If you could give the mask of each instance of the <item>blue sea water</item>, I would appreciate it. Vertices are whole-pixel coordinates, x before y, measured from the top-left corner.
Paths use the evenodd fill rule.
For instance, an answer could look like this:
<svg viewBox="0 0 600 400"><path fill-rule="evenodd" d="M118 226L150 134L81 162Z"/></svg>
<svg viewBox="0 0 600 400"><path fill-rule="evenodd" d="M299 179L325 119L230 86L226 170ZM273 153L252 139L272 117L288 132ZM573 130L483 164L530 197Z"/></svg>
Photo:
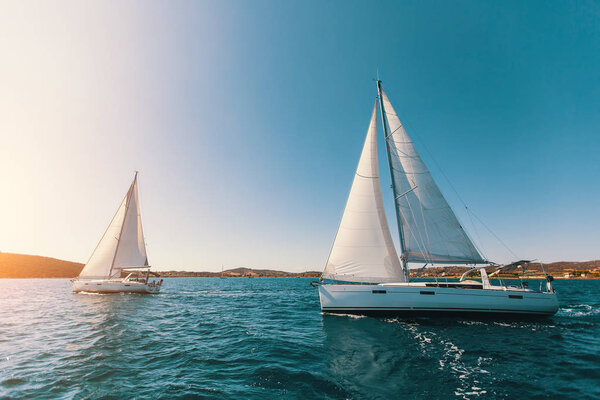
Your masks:
<svg viewBox="0 0 600 400"><path fill-rule="evenodd" d="M543 321L472 321L462 318L403 319L321 315L316 288L310 288L308 279L166 279L161 295L97 295L71 294L70 281L57 279L0 280L0 399L192 399L196 398L251 399L280 398L368 399L372 398L497 399L600 398L600 280L554 281L562 305L556 317Z"/></svg>

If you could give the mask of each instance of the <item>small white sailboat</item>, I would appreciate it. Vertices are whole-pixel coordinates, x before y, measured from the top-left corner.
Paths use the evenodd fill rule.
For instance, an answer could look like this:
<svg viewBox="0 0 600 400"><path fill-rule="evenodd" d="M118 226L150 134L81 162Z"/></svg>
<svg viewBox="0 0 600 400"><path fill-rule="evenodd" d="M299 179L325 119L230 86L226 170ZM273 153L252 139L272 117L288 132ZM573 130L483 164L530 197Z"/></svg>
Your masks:
<svg viewBox="0 0 600 400"><path fill-rule="evenodd" d="M137 171L134 179L125 197L108 227L89 260L77 278L73 280L73 292L115 293L120 292L149 293L158 293L162 284L162 280L149 282L150 273L142 228L137 185ZM146 269L146 278L130 278L134 273L129 273L126 278L121 279L122 270L139 269Z"/></svg>
<svg viewBox="0 0 600 400"><path fill-rule="evenodd" d="M325 268L318 286L322 311L336 313L414 315L465 314L475 316L490 315L527 315L550 316L558 311L558 299L551 285L552 277L547 276L545 290L536 291L522 284L518 286L496 286L491 284L485 268L490 262L484 259L463 228L443 196L407 134L381 85L381 81L377 81L379 107L381 113L400 239L401 257L397 255L388 226L383 205L377 156L376 102L363 148L341 221ZM409 263L453 265L474 265L458 282L410 282L408 272ZM467 273L479 270L481 281L466 280Z"/></svg>

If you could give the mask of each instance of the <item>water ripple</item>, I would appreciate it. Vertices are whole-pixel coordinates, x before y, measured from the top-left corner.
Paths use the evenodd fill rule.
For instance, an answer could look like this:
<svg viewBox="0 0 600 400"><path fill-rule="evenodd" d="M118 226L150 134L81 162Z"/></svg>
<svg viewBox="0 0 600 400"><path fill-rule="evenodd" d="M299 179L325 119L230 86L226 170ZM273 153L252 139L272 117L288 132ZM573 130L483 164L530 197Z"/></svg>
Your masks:
<svg viewBox="0 0 600 400"><path fill-rule="evenodd" d="M303 279L167 279L161 295L72 295L68 280L0 280L0 303L5 311L0 318L0 398L91 399L278 398L362 399L366 398L497 399L566 397L588 399L600 397L600 354L600 281L556 281L562 308L555 318L545 321L479 321L437 318L408 320L393 318L380 319L345 315L321 315L316 291Z"/></svg>

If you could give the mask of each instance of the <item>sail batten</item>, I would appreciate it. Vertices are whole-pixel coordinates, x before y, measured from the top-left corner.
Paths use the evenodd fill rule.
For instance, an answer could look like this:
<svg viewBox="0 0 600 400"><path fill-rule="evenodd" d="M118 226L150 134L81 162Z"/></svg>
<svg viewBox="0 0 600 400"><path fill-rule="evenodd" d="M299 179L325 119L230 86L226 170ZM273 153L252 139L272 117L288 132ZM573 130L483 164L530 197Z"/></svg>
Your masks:
<svg viewBox="0 0 600 400"><path fill-rule="evenodd" d="M383 89L379 86L381 98L381 108L386 131L391 133L387 135L385 140L393 183L395 205L400 233L403 259L408 262L478 264L486 262L464 230L457 218L434 181L428 169L417 152L412 141L407 134Z"/></svg>
<svg viewBox="0 0 600 400"><path fill-rule="evenodd" d="M378 283L385 282L405 282L403 271L393 243L385 215L381 190L377 153L377 137L376 106L373 111L369 127L343 215L322 278L341 281L368 282Z"/></svg>

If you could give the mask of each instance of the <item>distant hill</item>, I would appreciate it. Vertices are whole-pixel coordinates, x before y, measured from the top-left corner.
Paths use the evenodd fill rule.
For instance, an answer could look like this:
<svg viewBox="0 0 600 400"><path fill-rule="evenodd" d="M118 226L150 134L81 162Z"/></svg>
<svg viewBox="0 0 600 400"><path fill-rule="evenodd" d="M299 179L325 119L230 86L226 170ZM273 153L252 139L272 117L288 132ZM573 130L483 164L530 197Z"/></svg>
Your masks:
<svg viewBox="0 0 600 400"><path fill-rule="evenodd" d="M56 259L47 257L7 253L0 253L0 278L73 278L77 276L83 268L84 264Z"/></svg>
<svg viewBox="0 0 600 400"><path fill-rule="evenodd" d="M177 271L162 271L158 273L163 277L254 277L258 278L267 277L308 277L308 278L321 276L321 272L317 271L310 271L299 273L294 273L276 270L260 269L254 269L242 267L238 268L226 270L222 272L199 272Z"/></svg>
<svg viewBox="0 0 600 400"><path fill-rule="evenodd" d="M600 268L600 260L594 260L590 261L573 262L563 261L546 264L544 264L544 268L548 271L553 272L564 272L568 270L582 270L591 269L589 270ZM537 270L541 270L539 263L532 263L530 268L537 268Z"/></svg>
<svg viewBox="0 0 600 400"><path fill-rule="evenodd" d="M84 264L61 260L47 257L0 252L0 278L73 278L78 276L82 269ZM218 277L222 276L227 277L319 277L321 272L311 271L300 273L293 273L282 271L261 269L239 268L223 271L223 274L211 272L161 271L156 274L164 277Z"/></svg>
<svg viewBox="0 0 600 400"><path fill-rule="evenodd" d="M562 278L567 274L571 277L582 277L582 274L589 278L593 278L600 277L600 260L594 260L592 261L584 261L576 262L562 261L544 264L543 265L545 272L558 278ZM450 266L446 267L429 267L419 272L414 269L410 271L411 277L420 277L424 278L439 277L460 277L469 267L459 266ZM525 276L538 276L542 274L542 268L540 263L533 262L526 265ZM519 269L500 275L511 277L511 275L517 276L521 276L521 270ZM490 273L496 269L493 266L485 269Z"/></svg>
<svg viewBox="0 0 600 400"><path fill-rule="evenodd" d="M0 252L0 278L75 278L83 268L84 264L56 259L47 257ZM309 271L297 273L266 269L254 269L241 267L218 272L169 271L157 271L156 275L163 277L254 277L258 278L265 277L298 277L317 278L321 276L321 271ZM544 268L546 272L560 279L567 274L571 277L585 277L589 278L600 277L600 260L573 262L563 261L544 264ZM436 277L459 277L468 267L448 266L450 267L429 267L421 271L416 276L417 269L410 269L411 277L431 278ZM541 268L539 263L531 263L527 269L526 276L535 276L541 274ZM520 270L511 272L514 274L520 274ZM490 273L495 268L489 268ZM509 278L511 273L507 273Z"/></svg>

